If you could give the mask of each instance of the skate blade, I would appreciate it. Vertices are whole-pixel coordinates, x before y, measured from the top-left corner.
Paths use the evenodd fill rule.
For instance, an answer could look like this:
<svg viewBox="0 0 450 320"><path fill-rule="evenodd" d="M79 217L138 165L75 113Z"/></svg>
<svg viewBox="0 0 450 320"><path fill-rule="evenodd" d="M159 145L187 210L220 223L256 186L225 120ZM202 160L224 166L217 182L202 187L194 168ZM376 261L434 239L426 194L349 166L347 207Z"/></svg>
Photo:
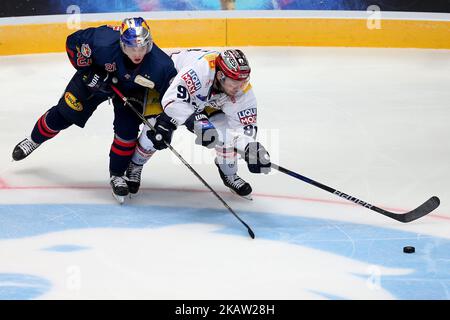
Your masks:
<svg viewBox="0 0 450 320"><path fill-rule="evenodd" d="M230 188L230 191L235 195L246 200L252 201L253 199L251 195L251 194L244 196L237 194L234 190Z"/></svg>
<svg viewBox="0 0 450 320"><path fill-rule="evenodd" d="M240 196L241 198L251 201L253 201L253 199L251 195L246 195L248 196Z"/></svg>
<svg viewBox="0 0 450 320"><path fill-rule="evenodd" d="M119 203L121 206L125 201L125 196L120 196L113 193L112 194L113 196Z"/></svg>
<svg viewBox="0 0 450 320"><path fill-rule="evenodd" d="M133 199L138 197L138 193L134 193L133 195L133 193L129 193L128 197L130 198L128 199Z"/></svg>

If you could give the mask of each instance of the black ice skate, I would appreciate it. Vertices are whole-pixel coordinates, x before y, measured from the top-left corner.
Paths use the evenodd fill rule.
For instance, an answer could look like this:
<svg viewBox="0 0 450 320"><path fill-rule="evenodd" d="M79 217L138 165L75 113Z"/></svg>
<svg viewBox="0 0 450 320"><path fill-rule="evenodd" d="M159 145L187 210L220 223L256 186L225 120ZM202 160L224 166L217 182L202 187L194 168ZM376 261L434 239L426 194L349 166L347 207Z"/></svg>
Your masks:
<svg viewBox="0 0 450 320"><path fill-rule="evenodd" d="M125 198L129 193L129 191L128 186L126 182L125 177L117 176L112 175L110 178L110 184L112 188L112 193L114 198L121 204L123 204L125 200Z"/></svg>
<svg viewBox="0 0 450 320"><path fill-rule="evenodd" d="M131 161L126 171L126 183L127 183L130 194L135 194L139 191L141 179L141 175L143 167L143 165L138 165L132 162Z"/></svg>
<svg viewBox="0 0 450 320"><path fill-rule="evenodd" d="M25 158L32 153L35 149L39 147L40 144L36 143L29 138L25 138L25 139L18 143L15 147L12 153L12 156L13 160L17 161L21 160Z"/></svg>
<svg viewBox="0 0 450 320"><path fill-rule="evenodd" d="M221 170L217 162L216 165L219 171L220 176L225 186L226 186L234 193L248 200L253 200L251 196L252 189L249 183L248 183L237 175L238 174L230 175L225 175Z"/></svg>

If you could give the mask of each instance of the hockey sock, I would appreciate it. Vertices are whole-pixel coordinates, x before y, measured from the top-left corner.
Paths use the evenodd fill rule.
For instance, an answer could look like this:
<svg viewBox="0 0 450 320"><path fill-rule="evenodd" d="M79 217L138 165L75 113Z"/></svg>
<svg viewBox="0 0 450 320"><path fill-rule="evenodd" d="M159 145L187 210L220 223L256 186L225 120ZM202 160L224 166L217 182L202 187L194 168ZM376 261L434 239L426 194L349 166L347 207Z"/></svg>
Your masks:
<svg viewBox="0 0 450 320"><path fill-rule="evenodd" d="M36 143L40 144L52 138L58 134L60 130L68 128L72 124L64 118L58 111L56 108L52 108L49 110L39 118L34 127L31 134L31 139Z"/></svg>
<svg viewBox="0 0 450 320"><path fill-rule="evenodd" d="M148 150L142 147L140 143L138 142L134 151L134 153L132 157L132 162L139 165L144 165L153 155L156 151L156 149L152 148Z"/></svg>
<svg viewBox="0 0 450 320"><path fill-rule="evenodd" d="M116 136L115 137L111 146L110 153L110 171L111 175L122 176L126 170L135 150L136 142L135 140L131 141L125 141Z"/></svg>
<svg viewBox="0 0 450 320"><path fill-rule="evenodd" d="M237 173L237 155L233 148L229 148L221 146L217 146L216 149L216 158L215 160L221 171L226 175L233 175Z"/></svg>

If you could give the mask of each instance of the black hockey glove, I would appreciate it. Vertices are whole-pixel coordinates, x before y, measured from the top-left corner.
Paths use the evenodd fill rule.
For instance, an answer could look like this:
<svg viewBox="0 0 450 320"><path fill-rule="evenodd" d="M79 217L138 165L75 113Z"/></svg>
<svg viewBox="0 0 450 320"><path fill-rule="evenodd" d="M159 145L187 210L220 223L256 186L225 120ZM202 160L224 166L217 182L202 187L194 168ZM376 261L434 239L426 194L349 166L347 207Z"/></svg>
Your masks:
<svg viewBox="0 0 450 320"><path fill-rule="evenodd" d="M94 67L89 69L83 76L83 80L89 90L93 93L101 93L112 96L113 92L110 86L112 82L112 75L104 70L97 67Z"/></svg>
<svg viewBox="0 0 450 320"><path fill-rule="evenodd" d="M262 145L258 142L251 142L246 145L245 151L245 160L247 163L250 172L255 173L262 173L266 174L270 172L271 168L270 155Z"/></svg>
<svg viewBox="0 0 450 320"><path fill-rule="evenodd" d="M147 130L147 136L152 142L156 150L161 150L167 148L167 146L164 141L170 144L172 139L173 131L177 129L176 120L172 118L163 112L156 118L156 122L154 126L155 130Z"/></svg>
<svg viewBox="0 0 450 320"><path fill-rule="evenodd" d="M198 114L193 114L186 120L185 124L188 130L192 132L196 135L195 143L203 146L210 149L215 147L218 142L219 136L218 132L212 123L211 123L206 115L202 113Z"/></svg>

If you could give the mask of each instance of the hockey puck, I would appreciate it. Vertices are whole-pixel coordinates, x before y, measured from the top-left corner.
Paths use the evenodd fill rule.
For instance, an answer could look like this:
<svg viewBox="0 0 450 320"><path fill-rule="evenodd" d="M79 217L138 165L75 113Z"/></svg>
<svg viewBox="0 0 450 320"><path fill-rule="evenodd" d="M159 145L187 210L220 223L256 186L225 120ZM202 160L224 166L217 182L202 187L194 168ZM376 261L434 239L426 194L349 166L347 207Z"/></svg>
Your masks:
<svg viewBox="0 0 450 320"><path fill-rule="evenodd" d="M415 251L415 247L411 246L406 246L403 248L403 252L406 253L414 253Z"/></svg>

